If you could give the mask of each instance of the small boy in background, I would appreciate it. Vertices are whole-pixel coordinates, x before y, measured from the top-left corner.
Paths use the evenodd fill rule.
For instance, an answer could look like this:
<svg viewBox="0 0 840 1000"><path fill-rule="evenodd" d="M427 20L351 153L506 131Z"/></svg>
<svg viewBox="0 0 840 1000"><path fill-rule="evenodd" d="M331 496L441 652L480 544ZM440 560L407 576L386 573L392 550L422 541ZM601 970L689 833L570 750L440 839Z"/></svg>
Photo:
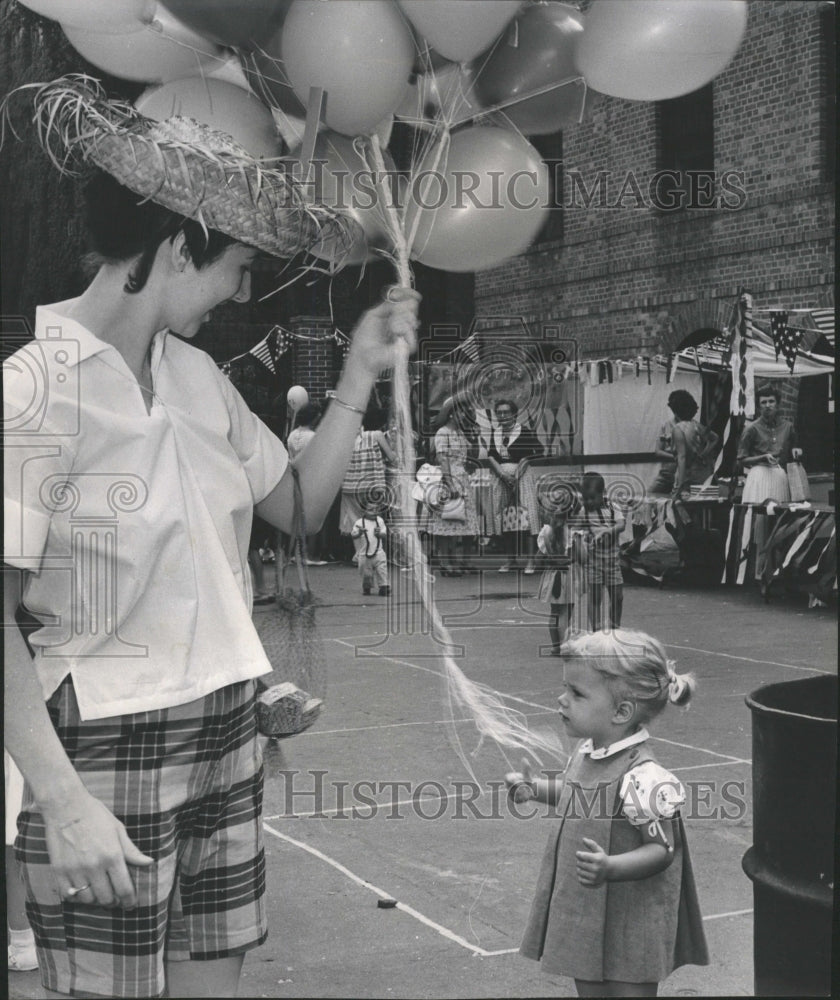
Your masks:
<svg viewBox="0 0 840 1000"><path fill-rule="evenodd" d="M362 581L363 594L367 595L371 594L373 581L377 583L379 596L388 596L390 592L387 559L384 542L387 532L385 521L376 511L369 508L354 524L350 534L353 539L363 539L358 549L358 565Z"/></svg>

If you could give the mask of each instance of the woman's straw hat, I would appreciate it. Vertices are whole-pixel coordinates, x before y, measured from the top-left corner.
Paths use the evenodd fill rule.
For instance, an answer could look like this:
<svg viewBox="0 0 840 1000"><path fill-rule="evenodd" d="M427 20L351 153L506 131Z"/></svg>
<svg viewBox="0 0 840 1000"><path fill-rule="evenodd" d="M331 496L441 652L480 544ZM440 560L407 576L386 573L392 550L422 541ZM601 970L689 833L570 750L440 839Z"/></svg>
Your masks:
<svg viewBox="0 0 840 1000"><path fill-rule="evenodd" d="M160 123L146 118L126 103L109 100L98 80L74 73L47 84L30 84L13 93L34 88L35 122L40 143L58 168L67 174L78 161L96 165L132 191L173 211L275 256L290 257L325 240L348 251L356 235L356 223L306 199L303 187L282 164L258 160L229 136L193 119L174 117Z"/></svg>

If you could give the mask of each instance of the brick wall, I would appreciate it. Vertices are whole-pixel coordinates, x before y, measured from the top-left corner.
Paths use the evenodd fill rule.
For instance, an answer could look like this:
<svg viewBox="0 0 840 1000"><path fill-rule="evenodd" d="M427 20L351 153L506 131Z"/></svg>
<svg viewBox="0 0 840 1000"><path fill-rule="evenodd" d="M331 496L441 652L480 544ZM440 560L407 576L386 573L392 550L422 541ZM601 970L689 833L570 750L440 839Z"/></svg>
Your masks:
<svg viewBox="0 0 840 1000"><path fill-rule="evenodd" d="M833 280L833 184L825 183L825 61L819 37L820 3L752 0L746 37L736 58L714 82L715 170L743 172L746 201L739 210L713 209L663 213L628 196L619 208L566 207L563 241L537 247L497 269L475 275L477 315L519 315L534 326L562 321L578 338L583 356L622 356L654 351L670 318L697 300L710 300L710 307L734 300L739 284L753 292L756 310L775 305L806 307L818 304ZM608 204L614 201L629 170L645 184L656 169L656 105L606 98L595 108L589 121L564 132L565 204L571 202L569 171L578 170L590 189L599 171L608 171Z"/></svg>
<svg viewBox="0 0 840 1000"><path fill-rule="evenodd" d="M291 319L289 327L297 337L293 350L292 370L294 382L305 387L309 393L311 399L320 401L324 399L326 390L334 388L340 369L340 354L337 349L333 337L334 327L328 318L308 316L298 316Z"/></svg>

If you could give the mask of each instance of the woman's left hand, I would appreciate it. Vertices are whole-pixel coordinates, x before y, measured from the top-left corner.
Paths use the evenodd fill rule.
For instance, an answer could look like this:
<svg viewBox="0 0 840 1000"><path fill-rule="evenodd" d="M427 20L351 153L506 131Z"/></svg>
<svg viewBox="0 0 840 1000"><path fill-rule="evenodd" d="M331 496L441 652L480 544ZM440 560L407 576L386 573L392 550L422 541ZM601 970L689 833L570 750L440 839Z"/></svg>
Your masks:
<svg viewBox="0 0 840 1000"><path fill-rule="evenodd" d="M791 457L793 461L800 461L802 457L803 453L802 448L791 448Z"/></svg>
<svg viewBox="0 0 840 1000"><path fill-rule="evenodd" d="M389 286L385 293L386 300L364 313L351 334L351 345L345 366L361 368L366 374L375 378L384 370L395 365L398 356L397 343L404 340L410 352L416 350L416 333L419 325L418 310L421 295L412 289L396 286Z"/></svg>

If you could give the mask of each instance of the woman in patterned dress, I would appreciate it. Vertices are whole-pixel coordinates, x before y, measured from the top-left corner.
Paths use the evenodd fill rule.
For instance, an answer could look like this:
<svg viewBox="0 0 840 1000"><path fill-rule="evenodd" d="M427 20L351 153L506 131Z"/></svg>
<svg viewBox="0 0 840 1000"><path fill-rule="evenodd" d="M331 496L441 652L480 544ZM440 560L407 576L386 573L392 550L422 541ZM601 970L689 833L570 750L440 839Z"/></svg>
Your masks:
<svg viewBox="0 0 840 1000"><path fill-rule="evenodd" d="M440 573L445 576L463 576L463 538L474 537L479 531L473 491L471 487L467 464L470 444L462 428L462 422L458 407L451 406L445 422L435 434L434 443L436 461L443 473L442 483L446 488L446 495L448 499L464 498L464 520L447 520L439 509L430 505L425 508L421 521L421 528L436 540L436 548L440 563Z"/></svg>

